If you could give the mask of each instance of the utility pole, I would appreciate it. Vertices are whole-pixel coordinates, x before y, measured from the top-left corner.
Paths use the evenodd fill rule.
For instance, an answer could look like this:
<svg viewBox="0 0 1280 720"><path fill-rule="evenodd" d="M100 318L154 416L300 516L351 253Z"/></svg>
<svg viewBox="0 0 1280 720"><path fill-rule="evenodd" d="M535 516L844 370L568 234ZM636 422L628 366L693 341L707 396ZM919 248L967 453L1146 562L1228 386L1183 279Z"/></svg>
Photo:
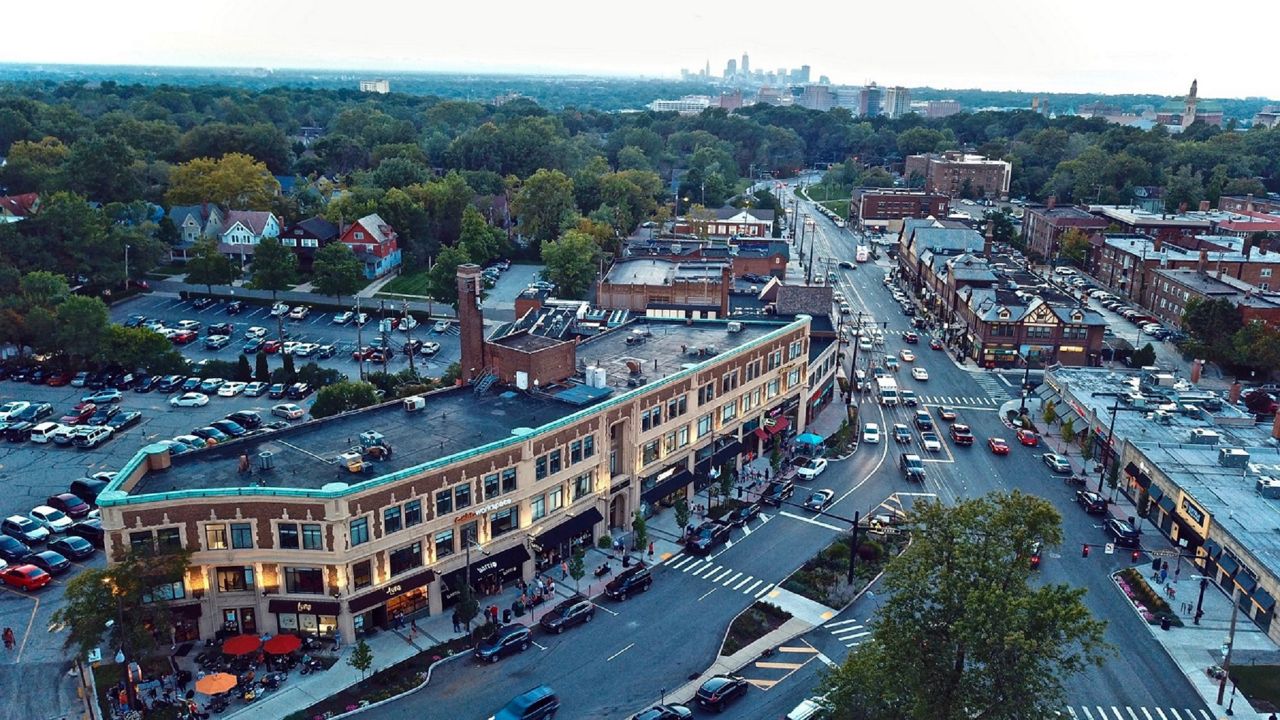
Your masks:
<svg viewBox="0 0 1280 720"><path fill-rule="evenodd" d="M357 343L356 352L358 360L359 376L362 381L366 378L364 350L362 343L362 324L360 320L361 311L360 296L357 294L355 298L355 309L356 315L355 320L357 332Z"/></svg>
<svg viewBox="0 0 1280 720"><path fill-rule="evenodd" d="M380 316L379 320L381 339L381 344L383 363L383 370L384 374L388 373L389 356L391 351L390 348L388 335L391 324L386 317L385 308L385 301L380 301Z"/></svg>
<svg viewBox="0 0 1280 720"><path fill-rule="evenodd" d="M853 354L851 360L851 383L857 383L857 379L856 375L857 371L858 341L851 342L853 349ZM864 313L859 310L856 320L857 323L855 327L858 332L857 337L861 338L861 333L863 332L862 319ZM859 387L855 387L855 395L857 399L860 408L863 388ZM850 337L855 337L851 332Z"/></svg>
<svg viewBox="0 0 1280 720"><path fill-rule="evenodd" d="M847 580L850 585L854 582L855 569L859 544L860 516L860 511L855 511L850 541L850 558L848 568Z"/></svg>
<svg viewBox="0 0 1280 720"><path fill-rule="evenodd" d="M1232 595L1233 607L1225 657L1222 665L1223 673L1220 679L1217 697L1217 704L1223 705L1227 679L1229 675L1234 647L1234 639L1239 609L1239 601L1236 590L1233 586Z"/></svg>
<svg viewBox="0 0 1280 720"><path fill-rule="evenodd" d="M408 357L410 373L416 376L415 359L415 354L412 343L412 325L409 321L410 316L406 298L403 302L403 312L406 324L406 341L405 345Z"/></svg>

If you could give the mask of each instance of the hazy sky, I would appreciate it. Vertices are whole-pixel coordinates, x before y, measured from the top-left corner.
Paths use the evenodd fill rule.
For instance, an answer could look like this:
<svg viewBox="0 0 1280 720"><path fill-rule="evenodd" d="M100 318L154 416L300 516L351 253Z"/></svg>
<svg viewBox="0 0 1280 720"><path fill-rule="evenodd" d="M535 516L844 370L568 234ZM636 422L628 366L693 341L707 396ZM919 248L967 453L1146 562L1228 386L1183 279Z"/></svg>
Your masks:
<svg viewBox="0 0 1280 720"><path fill-rule="evenodd" d="M195 65L371 70L480 71L675 76L682 67L698 69L709 59L714 74L720 74L728 58L750 53L752 68L809 66L837 83L1001 89L1031 91L1134 92L1182 95L1195 77L1205 97L1280 96L1280 74L1274 73L1274 22L1280 11L1271 0L1233 2L1230 12L1186 0L1158 3L1123 0L1056 2L1041 0L880 0L795 2L665 0L619 3L570 0L453 2L446 0L242 0L202 1L116 0L112 2L46 0L35 15L57 21L10 28L0 46L0 62Z"/></svg>

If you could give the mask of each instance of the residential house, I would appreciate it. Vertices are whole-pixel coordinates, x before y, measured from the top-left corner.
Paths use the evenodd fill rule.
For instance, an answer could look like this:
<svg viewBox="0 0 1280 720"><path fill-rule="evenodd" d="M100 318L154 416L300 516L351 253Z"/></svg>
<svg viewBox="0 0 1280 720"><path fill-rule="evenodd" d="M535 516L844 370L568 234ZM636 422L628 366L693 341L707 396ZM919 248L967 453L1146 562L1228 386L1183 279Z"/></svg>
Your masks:
<svg viewBox="0 0 1280 720"><path fill-rule="evenodd" d="M224 213L217 205L206 203L196 205L183 205L171 207L167 215L179 233L179 239L176 245L171 248L171 259L175 261L186 261L194 244L202 238L219 236L223 227Z"/></svg>
<svg viewBox="0 0 1280 720"><path fill-rule="evenodd" d="M232 210L227 212L219 236L219 250L233 259L239 259L242 265L252 258L255 248L263 239L280 235L281 223L275 215L268 211L248 211Z"/></svg>
<svg viewBox="0 0 1280 720"><path fill-rule="evenodd" d="M319 216L315 216L295 223L286 228L280 237L282 245L293 250L298 259L298 268L304 272L309 272L317 250L337 239L339 235L339 227Z"/></svg>
<svg viewBox="0 0 1280 720"><path fill-rule="evenodd" d="M398 236L393 228L384 221L378 214L374 213L361 218L346 228L340 237L340 241L350 246L357 256L364 263L364 273L367 279L376 279L394 271L401 265L401 251L398 245Z"/></svg>
<svg viewBox="0 0 1280 720"><path fill-rule="evenodd" d="M11 196L0 196L0 223L15 222L22 220L38 212L40 205L40 198L37 192Z"/></svg>

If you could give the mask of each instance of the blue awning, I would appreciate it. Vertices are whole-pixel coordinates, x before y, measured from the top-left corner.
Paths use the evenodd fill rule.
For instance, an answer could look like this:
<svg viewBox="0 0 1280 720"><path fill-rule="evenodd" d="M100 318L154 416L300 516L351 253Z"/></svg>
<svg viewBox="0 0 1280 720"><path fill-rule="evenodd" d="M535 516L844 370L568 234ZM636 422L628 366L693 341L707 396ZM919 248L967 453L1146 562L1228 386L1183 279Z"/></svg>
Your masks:
<svg viewBox="0 0 1280 720"><path fill-rule="evenodd" d="M1137 483L1140 487L1145 489L1150 487L1152 484L1151 478L1147 474L1143 473L1139 473L1137 476Z"/></svg>
<svg viewBox="0 0 1280 720"><path fill-rule="evenodd" d="M1219 544L1212 540L1207 540L1203 543L1202 547L1208 555L1209 559L1216 560L1221 553L1221 548Z"/></svg>
<svg viewBox="0 0 1280 720"><path fill-rule="evenodd" d="M1165 496L1158 486L1151 485L1147 490L1152 503L1157 503Z"/></svg>
<svg viewBox="0 0 1280 720"><path fill-rule="evenodd" d="M1237 573L1235 580L1245 594L1251 593L1257 586L1256 580L1247 572L1241 572Z"/></svg>
<svg viewBox="0 0 1280 720"><path fill-rule="evenodd" d="M1218 560L1219 567L1229 576L1234 576L1239 568L1238 562L1230 555L1224 553Z"/></svg>
<svg viewBox="0 0 1280 720"><path fill-rule="evenodd" d="M1176 507L1174 500L1168 496L1163 496L1159 502L1159 507L1168 513L1172 513Z"/></svg>
<svg viewBox="0 0 1280 720"><path fill-rule="evenodd" d="M1274 598L1264 589L1258 588L1253 594L1253 601L1265 612L1269 612L1274 608L1275 602Z"/></svg>

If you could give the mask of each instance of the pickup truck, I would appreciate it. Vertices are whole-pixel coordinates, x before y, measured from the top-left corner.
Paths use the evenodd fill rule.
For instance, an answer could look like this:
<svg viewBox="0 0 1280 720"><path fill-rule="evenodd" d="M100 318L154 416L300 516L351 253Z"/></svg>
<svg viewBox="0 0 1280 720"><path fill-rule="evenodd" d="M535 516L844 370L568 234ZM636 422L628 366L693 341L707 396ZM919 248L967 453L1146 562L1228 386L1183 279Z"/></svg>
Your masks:
<svg viewBox="0 0 1280 720"><path fill-rule="evenodd" d="M972 445L974 441L974 437L969 427L965 424L957 423L951 426L950 431L951 439L958 445Z"/></svg>

